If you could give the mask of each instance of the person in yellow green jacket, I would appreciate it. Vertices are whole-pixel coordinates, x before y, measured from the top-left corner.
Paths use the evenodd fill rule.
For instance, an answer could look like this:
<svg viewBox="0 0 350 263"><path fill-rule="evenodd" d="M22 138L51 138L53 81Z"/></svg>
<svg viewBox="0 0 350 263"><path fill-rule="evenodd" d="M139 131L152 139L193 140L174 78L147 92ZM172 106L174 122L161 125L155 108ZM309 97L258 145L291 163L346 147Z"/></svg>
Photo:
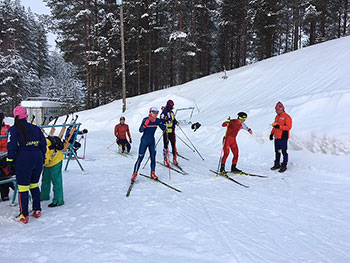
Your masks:
<svg viewBox="0 0 350 263"><path fill-rule="evenodd" d="M47 206L52 207L60 206L64 204L63 195L62 172L62 165L64 157L63 153L58 149L61 149L57 145L56 140L61 140L57 137L50 137L46 139L47 143L47 151L45 157L46 157L42 176L41 193L41 200L50 200L50 195L51 183L52 181L53 187L54 197L52 203ZM61 144L62 142L58 143Z"/></svg>

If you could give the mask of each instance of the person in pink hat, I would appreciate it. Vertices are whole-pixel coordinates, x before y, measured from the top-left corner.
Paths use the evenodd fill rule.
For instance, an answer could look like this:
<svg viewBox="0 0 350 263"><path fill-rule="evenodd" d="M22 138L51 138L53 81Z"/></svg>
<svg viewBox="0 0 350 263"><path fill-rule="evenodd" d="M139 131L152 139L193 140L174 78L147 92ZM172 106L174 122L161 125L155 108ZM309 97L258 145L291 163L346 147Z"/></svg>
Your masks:
<svg viewBox="0 0 350 263"><path fill-rule="evenodd" d="M29 219L28 202L29 204L29 191L31 192L33 207L33 212L32 216L37 218L41 216L40 192L39 185L39 181L45 159L46 147L46 140L40 128L27 122L28 115L25 109L18 105L14 110L13 113L15 120L14 124L10 129L8 135L8 141L7 148L8 152L7 159L8 169L11 173L16 175L16 179L18 187L19 195L20 218L20 222L24 223L28 223Z"/></svg>
<svg viewBox="0 0 350 263"><path fill-rule="evenodd" d="M279 170L281 173L287 171L288 156L288 152L287 148L290 131L292 127L292 119L285 111L284 105L280 102L278 102L275 107L276 115L274 123L272 125L273 127L271 131L269 139L272 140L275 138L274 144L275 148L275 159L274 166L270 170ZM283 161L284 162L280 163L281 152L283 156Z"/></svg>

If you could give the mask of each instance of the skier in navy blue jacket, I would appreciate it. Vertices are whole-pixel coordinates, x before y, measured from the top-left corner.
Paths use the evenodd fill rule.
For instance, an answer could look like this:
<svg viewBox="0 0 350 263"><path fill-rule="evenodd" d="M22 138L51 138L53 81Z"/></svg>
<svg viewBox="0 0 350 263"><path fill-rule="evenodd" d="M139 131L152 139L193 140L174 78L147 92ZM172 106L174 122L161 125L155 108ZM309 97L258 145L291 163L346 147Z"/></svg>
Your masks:
<svg viewBox="0 0 350 263"><path fill-rule="evenodd" d="M27 122L27 118L28 116L26 110L20 106L17 106L14 110L15 124L10 129L8 135L8 142L7 146L8 152L7 159L9 171L16 175L16 180L18 185L19 195L20 217L20 222L27 223L29 222L28 201L29 191L30 189L33 201L33 208L34 212L32 216L37 218L41 216L40 192L39 185L39 181L45 159L46 147L46 140L40 128Z"/></svg>
<svg viewBox="0 0 350 263"><path fill-rule="evenodd" d="M136 180L138 170L143 159L147 148L149 149L151 162L150 167L151 165L151 176L154 180L159 178L155 175L156 157L155 140L154 135L156 130L158 126L165 132L166 128L162 120L157 117L159 111L156 107L152 107L149 111L149 117L144 118L139 129L139 132L143 133L140 144L139 149L139 155L134 167L134 171L132 181Z"/></svg>

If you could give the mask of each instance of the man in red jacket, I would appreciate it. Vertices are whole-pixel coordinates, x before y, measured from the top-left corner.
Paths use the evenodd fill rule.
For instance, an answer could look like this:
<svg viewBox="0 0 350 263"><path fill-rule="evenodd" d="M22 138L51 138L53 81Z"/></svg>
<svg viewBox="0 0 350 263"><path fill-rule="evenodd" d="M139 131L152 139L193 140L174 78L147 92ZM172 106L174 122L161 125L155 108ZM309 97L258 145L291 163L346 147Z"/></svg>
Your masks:
<svg viewBox="0 0 350 263"><path fill-rule="evenodd" d="M222 124L222 127L227 127L226 135L225 136L223 140L224 140L224 144L223 148L224 154L221 160L221 164L220 171L222 173L226 173L225 168L225 163L229 154L231 148L231 150L234 156L232 161L231 170L232 173L238 173L242 172L240 169L236 168L236 167L238 160L238 152L239 154L238 146L236 141L236 137L239 131L242 129L246 130L251 134L253 133L251 129L244 123L247 118L247 114L244 112L239 112L238 114L238 118L236 119L231 120L230 118L226 120L227 121Z"/></svg>
<svg viewBox="0 0 350 263"><path fill-rule="evenodd" d="M275 170L279 169L279 172L284 172L287 170L288 156L287 146L289 137L289 133L292 127L292 119L285 111L284 105L280 102L278 102L275 107L276 112L277 114L274 122L272 125L273 127L269 139L272 140L275 138L274 144L275 148L275 159L274 166L270 170ZM283 156L283 161L281 165L280 163L281 151Z"/></svg>
<svg viewBox="0 0 350 263"><path fill-rule="evenodd" d="M126 153L129 153L131 148L132 139L130 134L129 127L126 123L125 125L125 117L121 117L120 119L120 123L115 126L115 128L114 133L116 137L116 141L120 148L123 154L126 149ZM127 140L126 134L127 134L129 138L129 143Z"/></svg>

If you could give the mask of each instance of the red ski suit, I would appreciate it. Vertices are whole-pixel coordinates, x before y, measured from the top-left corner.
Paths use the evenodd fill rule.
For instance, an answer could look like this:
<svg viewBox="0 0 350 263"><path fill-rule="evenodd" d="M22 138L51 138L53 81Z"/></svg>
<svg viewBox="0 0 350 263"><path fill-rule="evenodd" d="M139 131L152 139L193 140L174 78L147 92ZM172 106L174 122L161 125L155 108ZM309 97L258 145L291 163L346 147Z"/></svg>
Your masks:
<svg viewBox="0 0 350 263"><path fill-rule="evenodd" d="M129 129L129 126L126 124L118 124L115 126L115 130L114 133L117 138L122 140L126 140L126 133L130 139L131 137Z"/></svg>
<svg viewBox="0 0 350 263"><path fill-rule="evenodd" d="M233 166L237 164L239 155L239 151L238 146L236 141L236 137L238 133L242 128L248 131L249 129L244 123L242 124L241 125L237 119L234 119L229 122L225 121L222 125L222 127L227 127L227 131L225 136L223 140L224 144L223 148L224 154L222 158L221 164L225 164L229 154L230 148L234 156L232 162Z"/></svg>

